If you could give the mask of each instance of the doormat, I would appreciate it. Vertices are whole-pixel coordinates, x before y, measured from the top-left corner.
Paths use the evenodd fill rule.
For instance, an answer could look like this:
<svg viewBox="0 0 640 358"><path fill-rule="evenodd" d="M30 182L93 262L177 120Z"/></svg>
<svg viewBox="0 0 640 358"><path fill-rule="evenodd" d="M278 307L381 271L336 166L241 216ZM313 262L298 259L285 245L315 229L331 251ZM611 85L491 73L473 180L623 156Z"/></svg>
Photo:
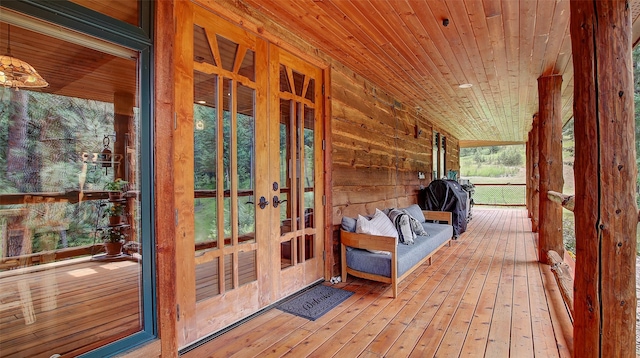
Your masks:
<svg viewBox="0 0 640 358"><path fill-rule="evenodd" d="M280 310L314 321L341 303L353 294L353 292L320 284L300 294L285 301L276 306Z"/></svg>

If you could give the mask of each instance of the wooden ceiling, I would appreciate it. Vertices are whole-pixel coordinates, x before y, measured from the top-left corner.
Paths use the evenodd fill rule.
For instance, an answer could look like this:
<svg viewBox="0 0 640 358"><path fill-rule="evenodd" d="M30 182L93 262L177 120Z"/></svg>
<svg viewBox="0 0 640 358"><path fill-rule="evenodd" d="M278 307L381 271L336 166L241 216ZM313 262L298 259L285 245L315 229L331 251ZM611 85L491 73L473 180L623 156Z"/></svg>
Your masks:
<svg viewBox="0 0 640 358"><path fill-rule="evenodd" d="M430 121L459 139L462 147L524 142L530 129L532 116L538 111L537 78L558 73L563 76L562 95L563 104L562 116L565 123L572 117L573 95L573 72L569 26L569 0L366 0L243 0L249 5L283 26L291 30L316 47L376 84L410 109L418 111ZM632 17L634 21L634 44L638 40L637 20L640 9L639 1L632 1ZM471 88L458 88L465 83L473 84Z"/></svg>
<svg viewBox="0 0 640 358"><path fill-rule="evenodd" d="M242 6L249 6L297 34L303 39L380 87L408 109L414 111L460 140L461 146L491 145L524 142L531 125L531 118L537 111L537 77L560 73L563 77L563 121L572 118L573 74L569 28L569 0L563 0L242 0ZM17 27L11 27L11 48L13 55L31 63L51 85L43 91L111 102L112 94L119 91L136 92L136 63L130 59L120 58ZM133 0L119 0L106 7L104 2L93 0L74 0L78 3L135 24L137 9ZM640 0L632 0L633 43L640 39ZM0 26L0 49L6 49L6 23ZM474 86L465 89L457 87L466 82Z"/></svg>

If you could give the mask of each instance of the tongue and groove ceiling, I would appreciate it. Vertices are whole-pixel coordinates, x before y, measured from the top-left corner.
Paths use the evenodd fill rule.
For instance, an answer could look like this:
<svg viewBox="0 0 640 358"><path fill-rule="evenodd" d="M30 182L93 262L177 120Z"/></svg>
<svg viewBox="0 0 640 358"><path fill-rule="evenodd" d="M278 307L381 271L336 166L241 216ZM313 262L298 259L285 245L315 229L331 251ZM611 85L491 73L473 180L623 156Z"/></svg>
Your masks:
<svg viewBox="0 0 640 358"><path fill-rule="evenodd" d="M524 142L530 129L532 117L538 111L537 79L541 76L559 74L563 75L562 94L562 118L565 123L572 117L573 95L573 72L569 23L569 0L350 0L242 0L248 5L285 27L291 29L313 45L379 86L409 108L413 108L430 121L458 138L462 147ZM633 24L636 24L640 8L638 0L631 3ZM472 84L472 88L460 88L459 84ZM633 41L637 41L638 33L634 26Z"/></svg>
<svg viewBox="0 0 640 358"><path fill-rule="evenodd" d="M537 80L540 76L558 74L563 75L562 94L562 118L565 123L572 117L573 95L573 72L569 26L569 0L225 0L241 8L249 7L295 33L303 39L381 88L409 110L414 110L431 122L458 138L462 147L525 142L532 118L538 109ZM41 91L111 102L114 92L135 92L135 61L112 57L15 26L11 31L11 48L14 55L29 61L51 84ZM630 2L634 44L640 33L640 0ZM85 5L97 4L102 6L97 10L111 14L122 4L137 4L133 1L107 3L85 0L74 0ZM7 48L7 24L0 24L0 48ZM71 83L67 71L84 74ZM123 12L135 15L128 22L135 22L136 8ZM472 84L472 88L459 88L460 84Z"/></svg>

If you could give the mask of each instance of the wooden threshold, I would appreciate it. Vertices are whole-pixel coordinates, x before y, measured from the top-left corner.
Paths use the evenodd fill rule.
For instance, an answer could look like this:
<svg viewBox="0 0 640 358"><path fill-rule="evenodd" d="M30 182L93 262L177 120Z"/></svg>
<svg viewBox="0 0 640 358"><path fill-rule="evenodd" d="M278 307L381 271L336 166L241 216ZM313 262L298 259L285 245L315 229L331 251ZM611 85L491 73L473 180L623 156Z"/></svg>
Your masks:
<svg viewBox="0 0 640 358"><path fill-rule="evenodd" d="M273 309L197 348L186 353L184 357L278 357L282 356L301 357L307 356L328 357L455 357L462 356L485 357L570 357L573 348L571 322L548 266L538 263L535 237L524 209L476 209L467 232L434 255L431 266L425 264L399 283L399 296L393 300L390 285L353 277L335 286L356 292L350 298L317 320L311 321Z"/></svg>

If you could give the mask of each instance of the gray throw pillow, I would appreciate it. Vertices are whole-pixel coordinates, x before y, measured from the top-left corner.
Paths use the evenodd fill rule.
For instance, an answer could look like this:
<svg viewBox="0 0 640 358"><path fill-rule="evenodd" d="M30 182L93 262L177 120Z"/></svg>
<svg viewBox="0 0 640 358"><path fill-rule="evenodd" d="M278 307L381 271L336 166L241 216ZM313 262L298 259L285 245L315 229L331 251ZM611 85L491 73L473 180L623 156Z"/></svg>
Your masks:
<svg viewBox="0 0 640 358"><path fill-rule="evenodd" d="M356 219L354 218L344 216L342 219L341 224L342 229L349 232L355 232L356 230Z"/></svg>
<svg viewBox="0 0 640 358"><path fill-rule="evenodd" d="M414 204L404 209L405 210L414 218L420 223L424 223L426 220L422 211L422 210L418 204Z"/></svg>

